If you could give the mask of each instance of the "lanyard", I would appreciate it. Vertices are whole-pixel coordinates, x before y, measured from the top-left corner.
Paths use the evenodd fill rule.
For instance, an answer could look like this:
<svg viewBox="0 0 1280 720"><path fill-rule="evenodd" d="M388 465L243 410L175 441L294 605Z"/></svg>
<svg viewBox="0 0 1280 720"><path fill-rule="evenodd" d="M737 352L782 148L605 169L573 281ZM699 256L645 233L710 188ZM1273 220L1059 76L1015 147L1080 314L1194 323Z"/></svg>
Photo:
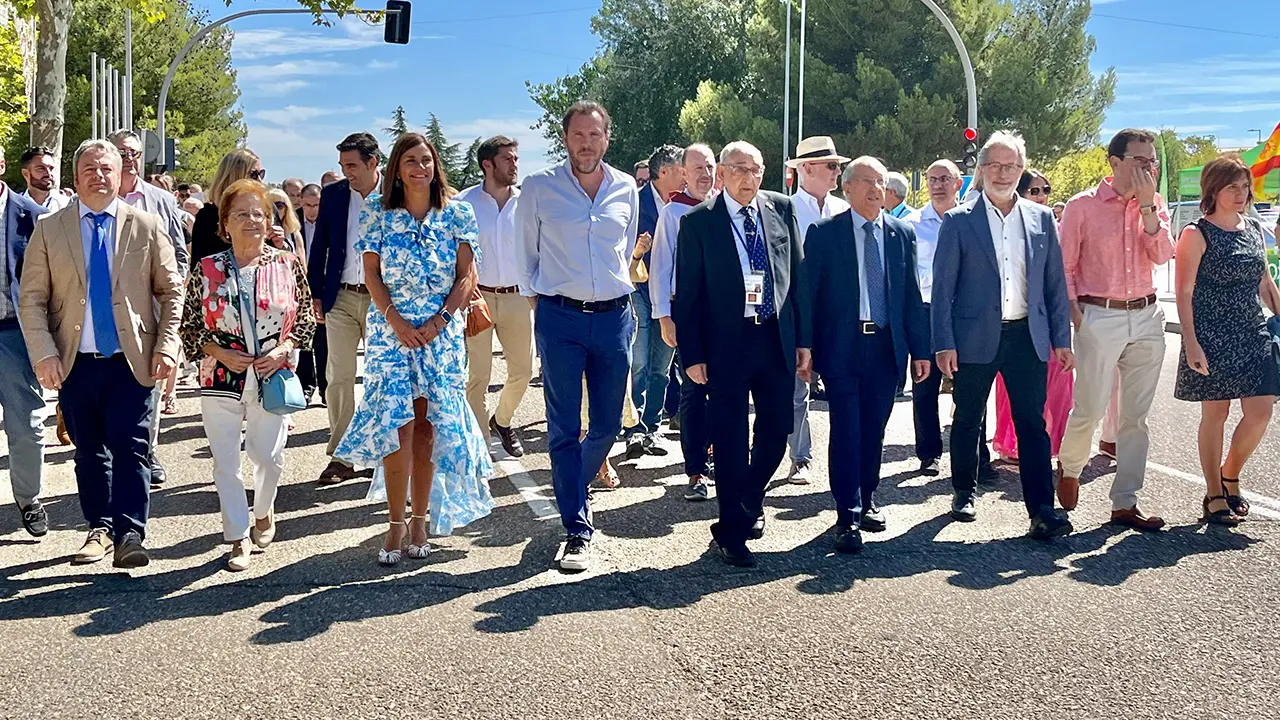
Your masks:
<svg viewBox="0 0 1280 720"><path fill-rule="evenodd" d="M253 275L253 295L252 299L247 295L241 282L240 269L233 250L229 253L236 285L241 304L241 324L244 325L247 315L249 327L243 334L247 343L252 337L253 353L256 357L259 351L259 343L256 332L256 303L258 272L261 265L261 257L259 257L259 265L254 268Z"/></svg>
<svg viewBox="0 0 1280 720"><path fill-rule="evenodd" d="M747 246L744 230L739 230L737 223L731 219L731 228L733 229L736 240L738 240L746 253L749 267L754 271L762 272L768 269L766 262L766 267L758 270L754 267L752 256L752 248L763 242L760 236L760 232L759 223L757 223L757 230L755 238L755 242L751 248ZM743 218L745 227L745 220L749 215Z"/></svg>

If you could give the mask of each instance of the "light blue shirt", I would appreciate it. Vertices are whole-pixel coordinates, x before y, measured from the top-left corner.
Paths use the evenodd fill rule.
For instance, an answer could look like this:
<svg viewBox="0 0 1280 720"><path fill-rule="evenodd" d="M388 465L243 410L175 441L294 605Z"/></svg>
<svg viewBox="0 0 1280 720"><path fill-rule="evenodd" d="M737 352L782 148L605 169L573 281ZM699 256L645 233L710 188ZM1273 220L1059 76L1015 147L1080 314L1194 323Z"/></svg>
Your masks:
<svg viewBox="0 0 1280 720"><path fill-rule="evenodd" d="M635 247L639 214L639 197L634 178L603 163L604 178L594 200L587 195L566 161L533 174L525 178L516 212L516 230L519 249L519 285L523 295L561 296L584 302L610 300L629 295L634 289L629 272L630 258Z"/></svg>
<svg viewBox="0 0 1280 720"><path fill-rule="evenodd" d="M875 238L877 242L882 270L886 267L885 260L884 225L881 212L875 219L862 217L857 211L851 210L851 216L854 226L854 236L859 263L858 268L858 278L860 294L860 305L859 316L861 321L870 321L871 317L866 269L867 245L867 236L863 226L868 222L874 223ZM887 282L887 270L883 271Z"/></svg>
<svg viewBox="0 0 1280 720"><path fill-rule="evenodd" d="M936 251L938 235L942 224L942 219L930 203L908 215L904 220L913 226L916 235L917 269L918 283L924 304L930 304L933 278L933 262Z"/></svg>
<svg viewBox="0 0 1280 720"><path fill-rule="evenodd" d="M653 319L671 316L671 302L675 287L676 259L676 246L682 218L697 206L674 201L662 207L655 234L653 247L650 258L649 275L649 288Z"/></svg>
<svg viewBox="0 0 1280 720"><path fill-rule="evenodd" d="M85 267L86 289L84 314L81 330L79 353L97 353L98 349L94 328L92 311L93 305L93 297L89 291L91 259L96 235L95 223L92 216L95 212L82 202L78 202ZM116 221L119 200L114 198L104 211L108 216L103 225L106 239L109 273L114 273L114 259L116 243Z"/></svg>

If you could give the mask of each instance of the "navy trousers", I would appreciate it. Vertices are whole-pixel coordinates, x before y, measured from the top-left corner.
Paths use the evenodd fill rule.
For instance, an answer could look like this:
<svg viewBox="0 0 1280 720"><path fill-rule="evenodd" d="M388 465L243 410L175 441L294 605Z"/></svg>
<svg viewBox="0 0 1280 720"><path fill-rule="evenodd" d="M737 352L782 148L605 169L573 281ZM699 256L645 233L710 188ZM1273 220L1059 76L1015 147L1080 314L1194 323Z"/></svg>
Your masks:
<svg viewBox="0 0 1280 720"><path fill-rule="evenodd" d="M75 446L75 472L82 511L90 528L108 528L117 542L130 530L145 538L151 476L150 451L150 426L154 409L152 388L138 383L123 353L106 358L92 354L79 353L58 395L67 430Z"/></svg>
<svg viewBox="0 0 1280 720"><path fill-rule="evenodd" d="M858 357L850 358L854 365L852 373L825 377L831 430L829 449L830 484L837 511L837 524L858 526L864 511L872 506L873 495L879 484L885 430L892 411L902 372L895 365L892 336L889 329L885 328L873 334L862 334Z"/></svg>
<svg viewBox="0 0 1280 720"><path fill-rule="evenodd" d="M707 474L710 443L709 416L708 405L709 401L708 386L695 383L682 370L683 380L679 387L679 415L681 420L680 439L685 473L690 476Z"/></svg>
<svg viewBox="0 0 1280 720"><path fill-rule="evenodd" d="M621 416L631 358L632 339L635 332L635 317L627 304L612 311L590 313L559 305L547 298L539 298L535 313L535 339L542 362L542 375L548 426L548 440L554 492L567 535L590 538L593 532L587 510L588 486L607 456L621 427ZM589 413L589 425L587 437L580 441L583 375L586 379Z"/></svg>

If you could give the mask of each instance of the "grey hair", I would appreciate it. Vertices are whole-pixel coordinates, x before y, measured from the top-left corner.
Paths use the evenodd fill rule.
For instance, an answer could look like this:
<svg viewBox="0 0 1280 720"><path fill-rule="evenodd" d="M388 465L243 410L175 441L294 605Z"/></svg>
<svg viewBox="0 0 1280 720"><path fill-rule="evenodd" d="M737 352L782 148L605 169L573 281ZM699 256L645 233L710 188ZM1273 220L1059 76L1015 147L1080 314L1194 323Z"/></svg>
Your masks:
<svg viewBox="0 0 1280 720"><path fill-rule="evenodd" d="M978 153L977 160L979 166L985 164L991 149L995 147L1003 147L1014 150L1018 155L1023 167L1027 165L1027 151L1025 141L1019 134L1001 131L995 131L987 140Z"/></svg>
<svg viewBox="0 0 1280 720"><path fill-rule="evenodd" d="M900 198L905 199L909 192L909 184L906 176L898 172L890 172L886 174L885 186L887 190L894 192Z"/></svg>
<svg viewBox="0 0 1280 720"><path fill-rule="evenodd" d="M141 145L141 139L135 132L130 129L125 128L116 131L108 135L106 139L113 144L115 144L127 139L132 139L138 141Z"/></svg>
<svg viewBox="0 0 1280 720"><path fill-rule="evenodd" d="M716 156L713 150L707 144L701 143L695 143L686 147L682 152L682 163L685 157L686 159L691 151L699 151L704 152L714 160L715 160Z"/></svg>
<svg viewBox="0 0 1280 720"><path fill-rule="evenodd" d="M648 166L652 177L655 176L664 168L677 166L682 163L684 150L676 145L664 144L653 151L648 160Z"/></svg>
<svg viewBox="0 0 1280 720"><path fill-rule="evenodd" d="M119 151L114 144L102 139L95 139L91 138L84 141L79 145L73 155L73 160L72 165L73 169L78 171L80 160L86 153L93 152L99 152L104 154L113 159L117 167L122 166L122 158Z"/></svg>
<svg viewBox="0 0 1280 720"><path fill-rule="evenodd" d="M841 184L844 185L852 180L856 168L861 167L869 167L884 175L888 175L889 172L884 164L877 158L870 156L861 156L849 162L844 169L841 176Z"/></svg>
<svg viewBox="0 0 1280 720"><path fill-rule="evenodd" d="M729 143L722 148L718 159L721 164L725 163L728 157L736 153L739 153L756 157L760 157L763 163L763 157L758 148L746 141L735 141Z"/></svg>

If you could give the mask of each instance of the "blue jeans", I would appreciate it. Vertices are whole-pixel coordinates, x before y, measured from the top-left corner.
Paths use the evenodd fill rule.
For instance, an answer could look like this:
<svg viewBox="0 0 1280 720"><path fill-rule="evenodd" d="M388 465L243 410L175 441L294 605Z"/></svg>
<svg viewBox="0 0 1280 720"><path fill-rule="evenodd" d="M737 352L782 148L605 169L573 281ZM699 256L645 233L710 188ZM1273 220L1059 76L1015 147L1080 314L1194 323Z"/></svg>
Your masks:
<svg viewBox="0 0 1280 720"><path fill-rule="evenodd" d="M0 330L0 366L6 369L0 373L0 406L3 410L5 431L10 449L10 472L13 495L19 507L25 507L38 498L42 490L44 448L43 443L43 424L46 416L44 400L20 329L15 325L11 328Z"/></svg>
<svg viewBox="0 0 1280 720"><path fill-rule="evenodd" d="M662 340L659 323L651 318L652 308L647 286L640 283L631 297L637 320L635 341L632 347L631 374L631 385L632 401L636 409L638 424L628 430L628 436L637 433L652 433L657 431L666 398L667 389L670 381L669 375L675 351Z"/></svg>
<svg viewBox="0 0 1280 720"><path fill-rule="evenodd" d="M621 416L635 320L629 307L601 313L588 313L560 306L542 297L538 302L535 313L535 338L541 359L553 485L563 524L568 535L590 539L593 531L587 512L587 488L606 458L621 427ZM585 373L589 403L589 429L585 439L580 440L582 388Z"/></svg>
<svg viewBox="0 0 1280 720"><path fill-rule="evenodd" d="M796 463L807 463L812 461L811 432L808 416L809 408L809 384L797 376L795 382L795 391L793 397L793 418L794 430L788 437L788 444L790 448L792 461Z"/></svg>

